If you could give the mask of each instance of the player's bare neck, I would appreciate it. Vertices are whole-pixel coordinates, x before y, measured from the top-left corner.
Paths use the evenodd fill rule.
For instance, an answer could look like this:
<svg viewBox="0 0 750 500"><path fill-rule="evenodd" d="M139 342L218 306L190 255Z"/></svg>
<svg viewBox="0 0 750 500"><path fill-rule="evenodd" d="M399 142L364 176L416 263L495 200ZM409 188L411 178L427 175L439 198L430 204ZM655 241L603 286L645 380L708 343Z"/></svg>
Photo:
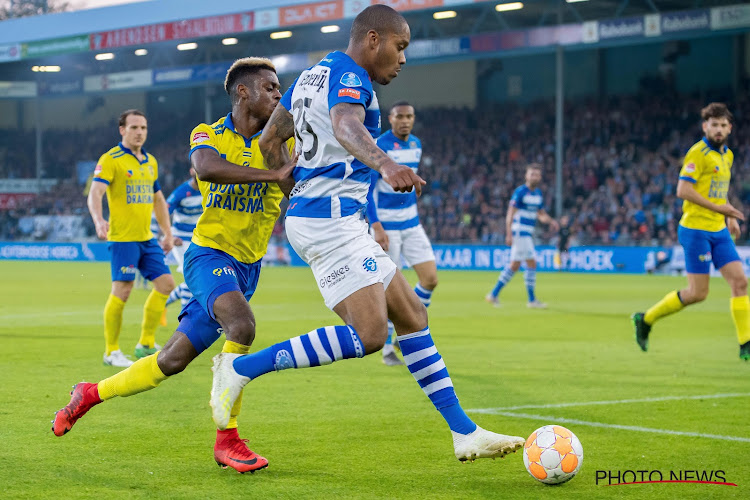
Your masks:
<svg viewBox="0 0 750 500"><path fill-rule="evenodd" d="M123 146L127 147L141 162L144 158L144 156L142 152L142 148L138 146L134 146L130 144L125 141L123 141Z"/></svg>
<svg viewBox="0 0 750 500"><path fill-rule="evenodd" d="M256 117L251 115L249 112L240 108L238 109L233 108L232 113L232 118L236 131L246 138L250 138L260 132L265 124L265 122L263 122Z"/></svg>
<svg viewBox="0 0 750 500"><path fill-rule="evenodd" d="M394 132L394 135L400 140L404 142L406 142L409 136L409 134L403 135L398 134Z"/></svg>
<svg viewBox="0 0 750 500"><path fill-rule="evenodd" d="M372 77L367 60L365 53L366 48L359 44L354 44L350 43L345 53L354 60L355 63L367 71L371 78Z"/></svg>

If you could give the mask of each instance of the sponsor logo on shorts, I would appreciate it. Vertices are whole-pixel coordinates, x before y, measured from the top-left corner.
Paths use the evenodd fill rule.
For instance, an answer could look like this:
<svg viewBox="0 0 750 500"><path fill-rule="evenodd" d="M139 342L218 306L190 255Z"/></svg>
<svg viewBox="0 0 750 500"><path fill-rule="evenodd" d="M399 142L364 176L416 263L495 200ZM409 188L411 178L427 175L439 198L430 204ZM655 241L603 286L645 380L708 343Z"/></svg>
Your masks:
<svg viewBox="0 0 750 500"><path fill-rule="evenodd" d="M201 143L206 141L209 140L209 135L205 132L197 132L193 135L192 139L192 143Z"/></svg>
<svg viewBox="0 0 750 500"><path fill-rule="evenodd" d="M699 255L698 258L701 262L711 262L712 258L711 252L707 252L707 253Z"/></svg>
<svg viewBox="0 0 750 500"><path fill-rule="evenodd" d="M373 273L377 271L378 269L377 265L377 261L372 257L368 257L363 260L362 267L363 267L365 271Z"/></svg>
<svg viewBox="0 0 750 500"><path fill-rule="evenodd" d="M337 269L335 269L319 280L319 285L321 289L328 287L334 286L341 281L346 278L346 274L350 271L349 265L345 265Z"/></svg>
<svg viewBox="0 0 750 500"><path fill-rule="evenodd" d="M226 266L222 268L215 268L212 272L215 276L230 275L236 277L236 273L234 269L230 266Z"/></svg>
<svg viewBox="0 0 750 500"><path fill-rule="evenodd" d="M119 271L123 274L131 274L135 275L136 273L136 269L134 265L129 265L131 266L122 266Z"/></svg>
<svg viewBox="0 0 750 500"><path fill-rule="evenodd" d="M277 371L294 368L294 362L290 353L286 350L282 350L278 351L275 358L274 368Z"/></svg>
<svg viewBox="0 0 750 500"><path fill-rule="evenodd" d="M349 97L355 99L360 99L361 93L359 90L355 90L351 88L343 88L338 91L338 97Z"/></svg>

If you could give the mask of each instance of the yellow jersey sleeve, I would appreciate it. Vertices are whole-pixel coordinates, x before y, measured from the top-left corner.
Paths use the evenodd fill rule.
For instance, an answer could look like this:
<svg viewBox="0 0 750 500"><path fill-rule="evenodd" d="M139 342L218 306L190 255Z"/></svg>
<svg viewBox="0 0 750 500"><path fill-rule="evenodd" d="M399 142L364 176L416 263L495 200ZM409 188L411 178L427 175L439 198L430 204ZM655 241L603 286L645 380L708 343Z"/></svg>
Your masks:
<svg viewBox="0 0 750 500"><path fill-rule="evenodd" d="M700 150L695 148L691 148L686 155L681 169L679 175L679 179L695 184L697 183L703 172L704 162L705 155Z"/></svg>
<svg viewBox="0 0 750 500"><path fill-rule="evenodd" d="M190 135L190 147L189 158L195 150L206 148L215 150L220 155L220 145L214 130L209 124L201 123L193 129Z"/></svg>
<svg viewBox="0 0 750 500"><path fill-rule="evenodd" d="M102 182L110 186L115 177L116 171L116 163L110 154L106 153L99 158L94 171L93 181Z"/></svg>

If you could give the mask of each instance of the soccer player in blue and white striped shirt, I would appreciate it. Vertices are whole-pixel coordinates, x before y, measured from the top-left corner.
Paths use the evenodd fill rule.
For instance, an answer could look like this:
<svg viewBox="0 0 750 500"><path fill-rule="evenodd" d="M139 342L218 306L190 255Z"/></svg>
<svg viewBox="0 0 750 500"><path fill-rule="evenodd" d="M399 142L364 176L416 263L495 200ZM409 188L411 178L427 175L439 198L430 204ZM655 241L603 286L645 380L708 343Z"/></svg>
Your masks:
<svg viewBox="0 0 750 500"><path fill-rule="evenodd" d="M176 188L167 199L170 213L172 217L172 232L174 236L179 238L171 252L178 265L177 271L183 273L184 255L190 243L196 225L203 211L201 194L197 184L195 170L191 168L190 172L191 178ZM167 305L179 300L183 306L192 298L192 294L184 281L172 291L167 301Z"/></svg>
<svg viewBox="0 0 750 500"><path fill-rule="evenodd" d="M541 181L541 166L537 164L531 164L526 168L525 183L517 188L512 195L506 219L506 243L511 246L510 258L511 262L502 272L493 290L486 297L486 301L499 306L498 295L502 289L519 269L523 260L526 264L525 279L528 296L528 308L546 309L546 304L537 300L535 295L536 273L536 261L533 234L537 219L543 223L552 225L556 232L559 228L557 221L547 214L543 207L544 202L542 192L538 187Z"/></svg>
<svg viewBox="0 0 750 500"><path fill-rule="evenodd" d="M402 259L416 271L418 282L414 291L426 308L430 305L433 291L437 285L437 272L434 253L424 229L420 223L417 206L417 196L415 192L398 193L384 180L379 172L373 171L368 199L367 213L374 239L388 254L397 266L401 267ZM422 152L421 141L411 133L415 120L414 108L407 101L399 101L392 106L388 118L391 125L391 130L381 135L376 144L397 163L408 166L417 174ZM393 322L388 321L388 337L382 350L383 362L388 366L402 365L395 352L393 344L394 332Z"/></svg>

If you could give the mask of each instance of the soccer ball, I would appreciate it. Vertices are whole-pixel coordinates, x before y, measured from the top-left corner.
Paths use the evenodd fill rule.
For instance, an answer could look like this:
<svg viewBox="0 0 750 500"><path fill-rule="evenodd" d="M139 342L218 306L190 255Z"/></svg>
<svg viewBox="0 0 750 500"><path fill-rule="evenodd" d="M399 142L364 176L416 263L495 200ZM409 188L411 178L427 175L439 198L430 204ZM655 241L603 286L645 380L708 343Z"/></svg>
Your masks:
<svg viewBox="0 0 750 500"><path fill-rule="evenodd" d="M523 453L523 458L525 466L530 475L539 481L546 484L560 484L568 481L574 477L580 469L583 461L583 448L578 438L567 428L557 425L546 425L533 432L525 442Z"/></svg>

